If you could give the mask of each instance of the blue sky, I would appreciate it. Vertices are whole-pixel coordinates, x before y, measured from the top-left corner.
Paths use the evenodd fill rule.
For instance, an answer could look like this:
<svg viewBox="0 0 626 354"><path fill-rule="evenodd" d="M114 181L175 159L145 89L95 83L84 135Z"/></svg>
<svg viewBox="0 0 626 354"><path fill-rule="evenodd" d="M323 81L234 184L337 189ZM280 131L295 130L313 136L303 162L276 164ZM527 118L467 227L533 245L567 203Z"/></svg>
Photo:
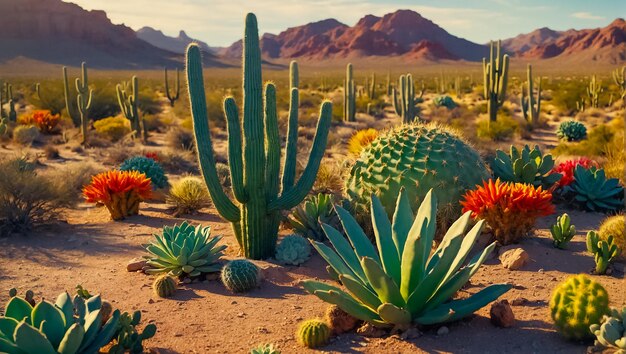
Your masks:
<svg viewBox="0 0 626 354"><path fill-rule="evenodd" d="M626 17L626 0L482 0L478 1L448 0L431 1L389 0L65 0L78 4L87 9L104 9L114 24L123 23L135 29L145 25L159 29L169 35L175 35L183 28L191 37L204 41L213 46L225 46L241 38L244 13L253 12L258 16L260 32L278 33L286 28L328 18L335 18L348 25L352 25L366 14L382 15L400 9L413 9L453 34L482 44L491 39L511 37L543 26L558 30L603 27L618 17Z"/></svg>

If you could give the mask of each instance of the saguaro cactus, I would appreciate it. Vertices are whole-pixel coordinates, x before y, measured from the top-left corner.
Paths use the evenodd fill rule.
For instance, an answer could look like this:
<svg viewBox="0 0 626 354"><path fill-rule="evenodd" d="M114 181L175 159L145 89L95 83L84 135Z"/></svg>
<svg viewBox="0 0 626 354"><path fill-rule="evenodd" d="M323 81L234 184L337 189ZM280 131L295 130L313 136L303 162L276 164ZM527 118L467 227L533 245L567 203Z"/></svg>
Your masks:
<svg viewBox="0 0 626 354"><path fill-rule="evenodd" d="M77 93L76 100L77 112L73 110L70 101L69 82L67 72L67 67L63 67L64 93L67 113L72 120L75 126L80 126L82 138L81 143L85 143L87 139L89 122L88 113L91 105L93 94L93 90L89 88L86 63L82 61L81 68L82 78L75 78L75 85Z"/></svg>
<svg viewBox="0 0 626 354"><path fill-rule="evenodd" d="M494 42L490 42L490 57L488 63L484 57L483 60L484 95L488 103L488 113L490 121L496 121L498 108L501 107L506 97L506 90L508 77L509 57L507 54L502 55L501 50L501 42L498 41L495 49L494 46Z"/></svg>
<svg viewBox="0 0 626 354"><path fill-rule="evenodd" d="M176 70L176 83L175 94L173 95L170 94L169 84L168 77L168 70L166 67L164 73L165 88L166 96L170 102L171 107L174 107L175 101L179 99L180 93L180 72L178 68Z"/></svg>
<svg viewBox="0 0 626 354"><path fill-rule="evenodd" d="M138 78L133 75L131 82L124 82L124 85L119 84L116 86L118 101L121 110L124 115L131 123L131 127L138 138L142 131L142 125L143 127L143 138L144 142L147 141L148 136L146 127L140 119L138 107Z"/></svg>
<svg viewBox="0 0 626 354"><path fill-rule="evenodd" d="M15 108L15 102L13 94L13 88L11 84L7 83L5 83L5 93L8 105L9 105L9 109L8 113L5 117L10 121L15 122L17 119L17 114Z"/></svg>
<svg viewBox="0 0 626 354"><path fill-rule="evenodd" d="M521 102L522 109L523 115L526 121L530 123L534 126L538 124L539 120L541 100L541 77L538 77L537 95L535 99L534 92L534 88L535 90L532 74L532 66L528 63L527 70L527 79L526 83L522 85Z"/></svg>
<svg viewBox="0 0 626 354"><path fill-rule="evenodd" d="M297 122L297 114L290 114L281 190L279 192L280 176L280 142L277 118L275 85L267 82L263 92L260 48L256 16L250 12L246 17L243 51L243 124L240 123L238 109L233 97L227 97L224 101L224 110L227 118L228 134L229 164L234 201L230 199L223 189L217 175L215 158L209 129L200 50L194 43L187 49L187 76L196 145L203 175L214 204L220 215L231 223L237 240L245 257L256 259L263 259L274 255L281 210L293 208L303 200L314 183L325 149L332 116L332 104L325 100L321 106L319 121L307 164L299 180L295 181ZM298 87L291 87L292 112L296 112L294 104L298 91ZM297 84L296 66L292 65L291 85Z"/></svg>
<svg viewBox="0 0 626 354"><path fill-rule="evenodd" d="M376 98L376 77L375 73L372 73L371 81L368 88L368 97L372 100Z"/></svg>
<svg viewBox="0 0 626 354"><path fill-rule="evenodd" d="M356 102L355 93L356 88L353 77L353 67L351 63L348 63L346 70L346 77L344 81L344 97L343 101L344 105L344 121L348 121L351 122L355 121Z"/></svg>
<svg viewBox="0 0 626 354"><path fill-rule="evenodd" d="M388 71L386 79L386 93L388 97L390 97L392 93L392 87L391 83L390 72Z"/></svg>
<svg viewBox="0 0 626 354"><path fill-rule="evenodd" d="M587 88L587 94L589 98L590 106L594 108L598 108L599 104L599 95L602 91L603 93L602 83L601 81L597 81L595 75L593 75L591 81L590 79L589 85Z"/></svg>
<svg viewBox="0 0 626 354"><path fill-rule="evenodd" d="M620 97L624 106L626 106L626 66L623 66L620 72L620 69L616 69L612 72L612 76L615 83L619 88L620 92Z"/></svg>
<svg viewBox="0 0 626 354"><path fill-rule="evenodd" d="M413 79L411 74L404 75L401 75L399 79L398 88L392 88L392 100L396 114L401 117L404 123L408 123L414 121L416 118L419 119L419 109L415 95L415 91ZM422 91L419 99L424 92ZM400 92L398 95L398 89Z"/></svg>

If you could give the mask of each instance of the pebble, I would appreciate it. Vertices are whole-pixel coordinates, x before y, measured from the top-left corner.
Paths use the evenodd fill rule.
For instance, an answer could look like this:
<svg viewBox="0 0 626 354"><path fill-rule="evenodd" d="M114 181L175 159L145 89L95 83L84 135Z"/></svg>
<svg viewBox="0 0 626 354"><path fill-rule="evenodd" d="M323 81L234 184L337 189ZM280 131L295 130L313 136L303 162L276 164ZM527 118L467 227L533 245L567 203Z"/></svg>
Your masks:
<svg viewBox="0 0 626 354"><path fill-rule="evenodd" d="M523 306L527 304L529 302L528 299L527 299L523 297L517 297L511 301L511 305L514 306Z"/></svg>
<svg viewBox="0 0 626 354"><path fill-rule="evenodd" d="M127 265L127 271L130 272L134 272L142 270L146 265L147 260L139 258L135 258L131 260L130 260Z"/></svg>
<svg viewBox="0 0 626 354"><path fill-rule="evenodd" d="M527 263L529 259L529 255L526 251L521 248L516 248L508 250L501 254L499 258L501 262L504 267L510 270L517 270L523 267Z"/></svg>
<svg viewBox="0 0 626 354"><path fill-rule="evenodd" d="M515 319L514 314L507 300L495 301L491 306L490 313L490 317L491 323L498 327L507 328L511 327L515 324Z"/></svg>
<svg viewBox="0 0 626 354"><path fill-rule="evenodd" d="M437 335L439 336L442 336L448 334L449 332L449 328L445 326L441 326L437 331Z"/></svg>

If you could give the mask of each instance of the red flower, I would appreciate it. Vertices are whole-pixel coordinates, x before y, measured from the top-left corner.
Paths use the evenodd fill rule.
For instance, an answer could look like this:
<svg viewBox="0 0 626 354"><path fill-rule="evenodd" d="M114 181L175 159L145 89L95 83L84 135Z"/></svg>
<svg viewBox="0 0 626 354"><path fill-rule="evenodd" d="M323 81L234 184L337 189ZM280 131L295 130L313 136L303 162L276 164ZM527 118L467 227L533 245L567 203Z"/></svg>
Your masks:
<svg viewBox="0 0 626 354"><path fill-rule="evenodd" d="M149 151L144 154L144 156L158 162L160 160L159 157L158 152L154 151Z"/></svg>
<svg viewBox="0 0 626 354"><path fill-rule="evenodd" d="M591 167L598 167L598 164L594 161L590 159L584 157L582 158L565 161L553 168L552 172L562 174L562 178L560 180L557 184L560 188L571 184L574 180L574 171L577 165L581 165L587 169Z"/></svg>

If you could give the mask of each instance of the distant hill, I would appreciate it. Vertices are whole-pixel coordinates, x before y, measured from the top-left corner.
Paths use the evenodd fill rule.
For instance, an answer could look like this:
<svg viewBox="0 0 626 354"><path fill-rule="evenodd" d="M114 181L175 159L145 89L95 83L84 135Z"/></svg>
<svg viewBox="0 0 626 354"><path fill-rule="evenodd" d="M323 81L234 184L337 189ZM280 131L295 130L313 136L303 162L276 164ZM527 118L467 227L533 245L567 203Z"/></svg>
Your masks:
<svg viewBox="0 0 626 354"><path fill-rule="evenodd" d="M213 50L204 42L190 38L182 29L177 37L166 36L162 31L154 29L150 27L143 27L136 32L138 37L139 38L151 44L156 47L176 53L180 54L184 54L188 45L194 43L198 44L203 52L213 55Z"/></svg>

